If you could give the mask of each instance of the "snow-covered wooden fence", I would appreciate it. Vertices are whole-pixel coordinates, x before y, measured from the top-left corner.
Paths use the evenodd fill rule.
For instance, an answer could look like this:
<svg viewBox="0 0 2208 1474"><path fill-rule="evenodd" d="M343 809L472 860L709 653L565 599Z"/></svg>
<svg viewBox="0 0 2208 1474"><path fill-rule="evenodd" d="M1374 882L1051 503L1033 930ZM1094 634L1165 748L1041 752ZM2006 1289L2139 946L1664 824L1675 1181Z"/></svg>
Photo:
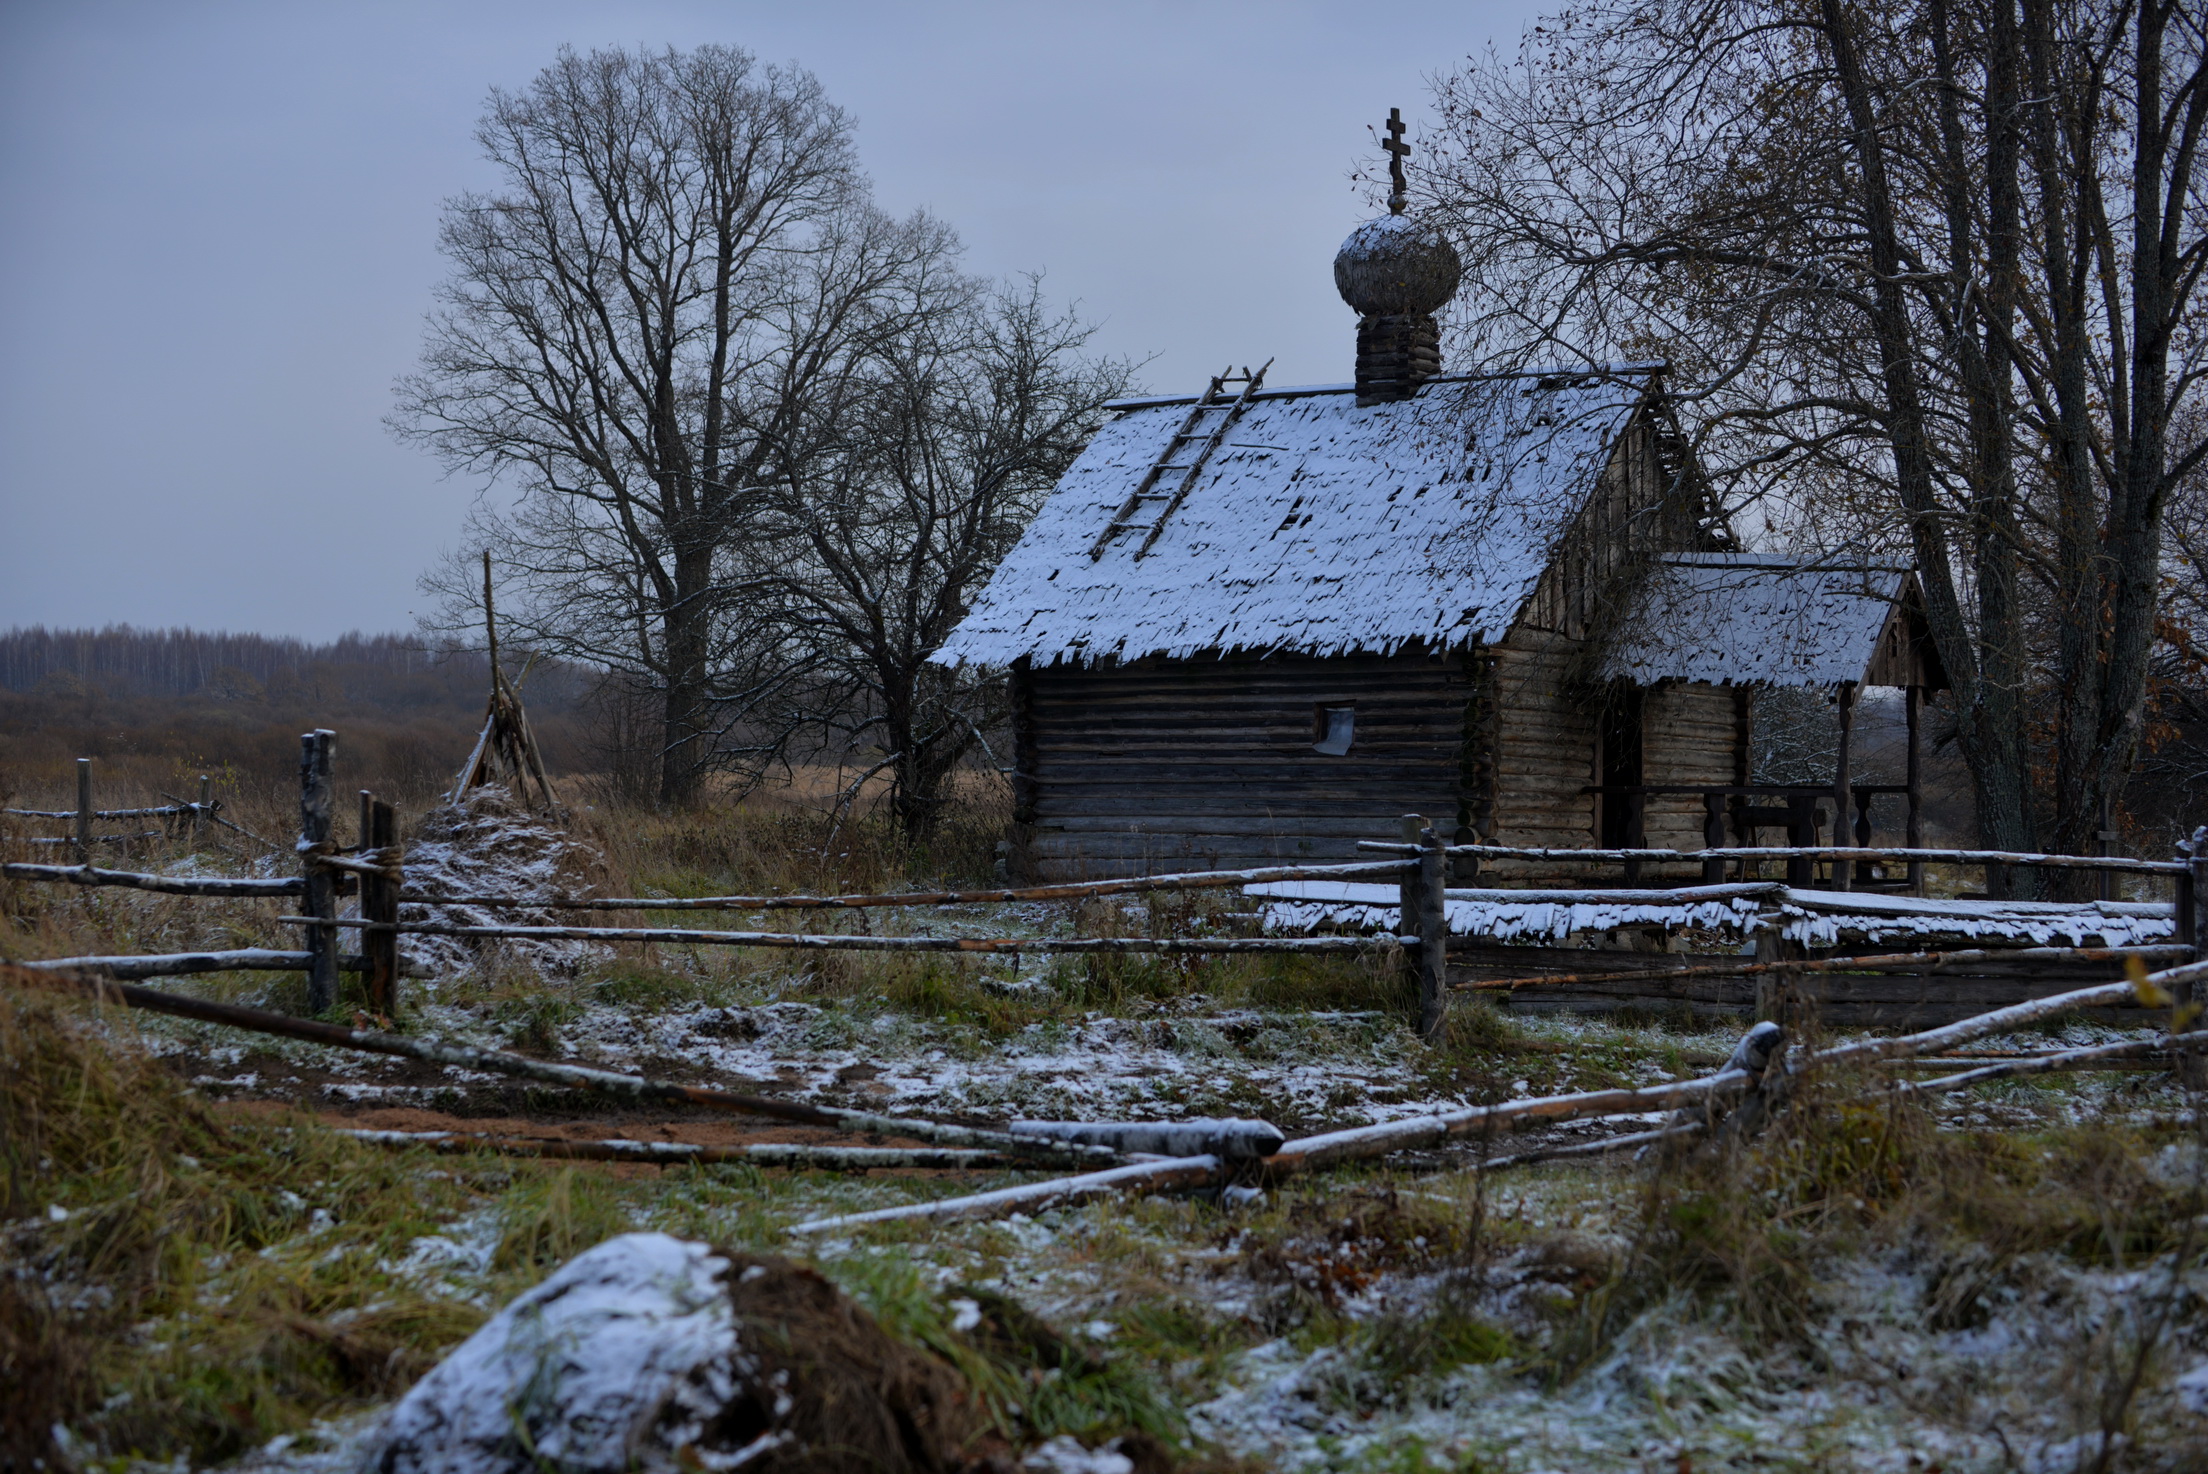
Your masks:
<svg viewBox="0 0 2208 1474"><path fill-rule="evenodd" d="M838 895L726 895L690 898L463 894L409 888L391 806L363 792L356 844L337 844L331 765L336 734L323 729L302 735L299 873L288 877L174 876L96 867L80 842L77 865L7 862L0 873L24 881L118 887L207 899L296 898L300 948L47 960L118 979L237 969L305 970L312 1014L335 1007L340 973L359 973L367 1006L386 1017L398 1010L399 938L413 936L826 951L1193 956L1331 954L1397 950L1418 991L1420 1031L1437 1032L1453 993L1486 990L1526 1002L1599 1009L1638 1003L1728 1011L1748 1006L1767 1016L1816 1002L1833 1022L1923 1022L1929 995L1950 1015L2092 980L2133 958L2161 963L2200 956L2195 897L2208 873L2208 838L2175 861L1976 850L1880 849L1858 846L1583 850L1447 844L1421 816L1404 816L1398 840L1362 842L1370 861L1170 873L1018 887ZM1730 863L1801 858L2098 871L2168 879L2176 898L2163 932L2106 946L1945 946L1822 956L1766 927L1753 958L1498 942L1458 916L1464 908L1578 908L1646 929L1691 932L1719 913L1764 922L1804 899L1775 880L1644 888L1453 890L1447 877L1460 861L1533 860L1637 869L1648 862L1696 863L1704 877ZM840 911L1066 901L1173 890L1240 887L1262 895L1330 887L1356 891L1368 924L1328 934L1152 937L856 934L826 931L611 925L463 924L436 916L438 906L613 912ZM29 817L71 820L83 840L93 819L157 814L199 825L219 818L203 784L199 802L137 812L92 809L89 761L80 765L77 810L22 812ZM1966 902L1913 901L1907 904L1972 923ZM359 896L358 916L337 915L343 896ZM358 932L359 951L340 951L343 937ZM1846 905L1882 904L1859 891Z"/></svg>

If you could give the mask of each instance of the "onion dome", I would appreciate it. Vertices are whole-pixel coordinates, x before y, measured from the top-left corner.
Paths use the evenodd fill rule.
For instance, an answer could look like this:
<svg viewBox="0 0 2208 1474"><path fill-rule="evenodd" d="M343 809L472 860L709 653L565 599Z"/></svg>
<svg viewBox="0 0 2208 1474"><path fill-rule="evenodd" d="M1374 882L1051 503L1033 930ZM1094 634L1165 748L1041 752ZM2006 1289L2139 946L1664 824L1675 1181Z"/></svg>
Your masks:
<svg viewBox="0 0 2208 1474"><path fill-rule="evenodd" d="M1344 242L1334 261L1334 276L1341 298L1362 317L1434 313L1452 298L1461 280L1461 263L1453 247L1442 235L1402 214L1388 214L1361 224Z"/></svg>

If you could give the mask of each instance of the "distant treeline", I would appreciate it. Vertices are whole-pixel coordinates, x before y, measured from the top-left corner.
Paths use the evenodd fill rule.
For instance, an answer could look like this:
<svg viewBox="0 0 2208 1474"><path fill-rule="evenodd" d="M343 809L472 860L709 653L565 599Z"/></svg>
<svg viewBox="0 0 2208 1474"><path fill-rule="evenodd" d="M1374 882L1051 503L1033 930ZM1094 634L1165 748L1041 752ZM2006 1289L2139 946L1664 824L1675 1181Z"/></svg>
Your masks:
<svg viewBox="0 0 2208 1474"><path fill-rule="evenodd" d="M327 643L186 629L150 630L117 625L95 631L22 628L0 633L0 792L35 798L49 807L69 800L76 757L95 758L103 795L133 802L180 791L202 772L222 773L235 791L288 792L295 781L299 732L319 726L337 729L341 786L369 787L419 806L450 782L483 719L490 678L482 652L430 644L415 636L350 634ZM501 651L509 678L528 672L522 693L549 764L557 774L593 768L596 675L587 668Z"/></svg>
<svg viewBox="0 0 2208 1474"><path fill-rule="evenodd" d="M416 636L350 633L325 644L246 633L206 632L185 628L155 630L116 625L97 630L55 630L34 626L0 632L0 689L61 697L96 694L117 697L197 696L228 701L319 699L366 706L417 708L458 700L481 702L487 686L487 662L482 652L428 645ZM539 662L530 672L526 691L533 707L569 708L591 689L591 672L568 664ZM509 662L509 676L520 672Z"/></svg>

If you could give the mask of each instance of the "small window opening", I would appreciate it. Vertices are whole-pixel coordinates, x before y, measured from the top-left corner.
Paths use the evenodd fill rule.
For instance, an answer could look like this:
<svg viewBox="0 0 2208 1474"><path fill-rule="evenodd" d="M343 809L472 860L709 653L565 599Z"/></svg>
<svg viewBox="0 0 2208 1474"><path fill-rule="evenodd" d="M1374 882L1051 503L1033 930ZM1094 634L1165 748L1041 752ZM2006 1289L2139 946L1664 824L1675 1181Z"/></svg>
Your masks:
<svg viewBox="0 0 2208 1474"><path fill-rule="evenodd" d="M1353 705L1322 705L1315 706L1313 729L1313 750L1321 754L1337 756L1345 755L1350 749L1354 736L1355 710Z"/></svg>

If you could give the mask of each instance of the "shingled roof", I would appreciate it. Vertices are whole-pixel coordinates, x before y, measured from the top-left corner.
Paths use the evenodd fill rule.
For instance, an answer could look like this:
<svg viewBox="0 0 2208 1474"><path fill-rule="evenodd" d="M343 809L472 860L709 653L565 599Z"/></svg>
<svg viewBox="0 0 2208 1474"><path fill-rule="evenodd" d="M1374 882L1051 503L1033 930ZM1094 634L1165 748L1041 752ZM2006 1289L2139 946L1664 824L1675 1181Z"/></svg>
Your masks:
<svg viewBox="0 0 2208 1474"><path fill-rule="evenodd" d="M1679 553L1665 555L1645 578L1605 657L1604 674L1646 684L1667 679L1714 683L1816 686L1864 680L1880 651L1881 637L1902 611L1910 572L1897 566L1830 564L1753 554Z"/></svg>
<svg viewBox="0 0 2208 1474"><path fill-rule="evenodd" d="M1268 391L1256 395L1145 555L1136 536L1119 539L1092 559L1092 548L1186 417L1192 398L1128 402L1078 458L935 660L949 665L1176 657L1233 650L1324 655L1392 652L1414 641L1446 648L1506 634L1647 392L1653 369L1631 366L1598 374L1542 374L1431 380L1411 399L1359 408L1350 385Z"/></svg>

